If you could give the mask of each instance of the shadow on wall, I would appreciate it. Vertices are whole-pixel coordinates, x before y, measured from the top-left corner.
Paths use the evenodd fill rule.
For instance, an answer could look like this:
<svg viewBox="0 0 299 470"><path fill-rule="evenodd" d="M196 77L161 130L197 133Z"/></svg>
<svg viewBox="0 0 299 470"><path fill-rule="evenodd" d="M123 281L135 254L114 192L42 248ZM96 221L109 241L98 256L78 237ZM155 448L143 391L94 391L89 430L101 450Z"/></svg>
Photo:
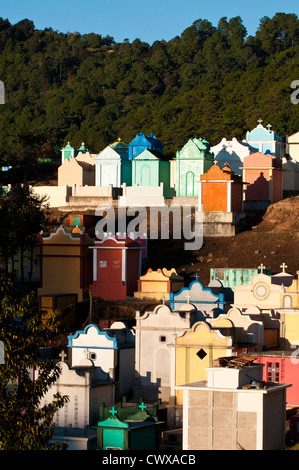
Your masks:
<svg viewBox="0 0 299 470"><path fill-rule="evenodd" d="M236 153L236 152L229 153L226 149L224 149L215 156L215 161L220 168L223 168L227 162L229 166L233 172L241 176L242 174L243 163L240 157Z"/></svg>
<svg viewBox="0 0 299 470"><path fill-rule="evenodd" d="M147 371L145 376L141 376L135 369L135 376L133 388L133 398L136 402L141 399L145 401L154 402L158 401L161 397L161 378L157 378L156 381L152 380L152 371Z"/></svg>
<svg viewBox="0 0 299 470"><path fill-rule="evenodd" d="M246 189L245 192L245 196L246 200L257 200L268 201L269 199L269 187L271 179L270 177L270 181L265 178L263 172L261 172L259 177L255 180L253 184L249 184Z"/></svg>

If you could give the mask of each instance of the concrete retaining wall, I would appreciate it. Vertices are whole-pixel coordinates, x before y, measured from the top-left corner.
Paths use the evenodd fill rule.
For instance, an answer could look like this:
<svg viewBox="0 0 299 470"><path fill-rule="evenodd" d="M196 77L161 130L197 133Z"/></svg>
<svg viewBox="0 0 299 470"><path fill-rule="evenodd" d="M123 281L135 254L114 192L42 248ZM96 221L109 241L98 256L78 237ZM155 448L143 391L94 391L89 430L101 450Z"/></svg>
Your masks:
<svg viewBox="0 0 299 470"><path fill-rule="evenodd" d="M63 206L67 204L68 200L72 193L72 187L66 186L32 186L33 193L40 196L47 196L48 198L46 202L50 207L56 207Z"/></svg>

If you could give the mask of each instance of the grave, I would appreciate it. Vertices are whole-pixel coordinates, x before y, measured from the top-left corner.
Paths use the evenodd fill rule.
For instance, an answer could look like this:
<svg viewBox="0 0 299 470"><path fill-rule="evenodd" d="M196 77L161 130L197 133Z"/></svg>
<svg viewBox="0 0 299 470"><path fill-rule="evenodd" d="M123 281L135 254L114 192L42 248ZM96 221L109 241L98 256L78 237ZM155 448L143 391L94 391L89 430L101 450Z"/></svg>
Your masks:
<svg viewBox="0 0 299 470"><path fill-rule="evenodd" d="M197 179L209 169L214 163L214 155L210 150L211 146L209 142L201 138L194 138L188 140L181 150L177 151L176 155L171 164L172 166L171 172L173 176L172 177L171 186L175 185L176 197L182 198L187 197L198 197L198 188Z"/></svg>
<svg viewBox="0 0 299 470"><path fill-rule="evenodd" d="M99 421L97 427L98 439L97 448L100 450L158 450L161 431L160 433L161 422L147 412L148 406L142 401L137 409L126 410L126 419L120 419L118 416L120 409L114 406L109 410L110 416L103 421Z"/></svg>
<svg viewBox="0 0 299 470"><path fill-rule="evenodd" d="M189 287L182 287L178 293L169 292L169 305L172 310L177 311L184 310L189 304L196 310L195 321L202 320L207 317L213 318L224 312L225 305L226 301L224 299L224 293L215 294L210 287L204 287L202 283L198 279L199 277L196 273L195 277L195 281L191 282Z"/></svg>
<svg viewBox="0 0 299 470"><path fill-rule="evenodd" d="M222 168L228 163L229 166L237 175L242 176L243 158L251 153L252 150L255 151L255 149L251 149L248 143L242 142L241 144L235 137L230 141L224 138L216 145L211 147L211 152L213 152L215 157L215 162Z"/></svg>
<svg viewBox="0 0 299 470"><path fill-rule="evenodd" d="M207 379L206 368L210 366L213 360L224 355L233 353L233 325L230 320L224 319L221 325L221 328L217 328L217 322L213 326L206 321L199 321L193 324L191 328L180 335L177 335L175 343L175 365L176 369L175 378L175 386ZM182 405L183 401L182 392L176 389L175 393L177 405ZM227 334L221 333L223 329Z"/></svg>
<svg viewBox="0 0 299 470"><path fill-rule="evenodd" d="M60 355L61 359L57 364L60 369L60 375L43 396L40 403L41 407L53 400L53 396L58 392L69 397L69 401L61 409L57 410L54 416L54 423L57 431L64 429L67 435L68 429L71 428L81 431L96 425L99 415L98 404L105 400L106 404L111 406L115 399L117 385L115 381L104 371L100 367L96 367L90 356L88 349L85 349L83 359L75 366L70 366L66 360L67 356L63 350Z"/></svg>
<svg viewBox="0 0 299 470"><path fill-rule="evenodd" d="M63 163L58 167L58 186L68 186L72 187L73 185L82 186L95 186L95 169L94 164L86 163L88 162L81 161L76 158L72 158L70 159L65 159Z"/></svg>
<svg viewBox="0 0 299 470"><path fill-rule="evenodd" d="M162 268L155 271L150 268L147 271L147 273L141 276L138 281L138 291L134 293L134 297L140 299L147 299L145 298L154 299L159 301L163 298L165 300L169 300L169 293L179 291L184 285L184 278L178 275L175 268L170 269Z"/></svg>
<svg viewBox="0 0 299 470"><path fill-rule="evenodd" d="M183 391L183 451L208 450L281 450L285 447L286 399L286 390L291 384L274 383L264 384L262 380L262 365L252 363L252 359L238 361L234 356L231 363L228 359L225 366L220 365L207 368L207 380L183 384L175 388Z"/></svg>
<svg viewBox="0 0 299 470"><path fill-rule="evenodd" d="M129 161L128 149L127 145L119 140L108 146L97 155L95 161L95 185L99 187L105 187L111 185L115 188L120 188L124 182L130 186L132 183L132 167L130 159Z"/></svg>
<svg viewBox="0 0 299 470"><path fill-rule="evenodd" d="M90 248L94 241L85 233L73 234L67 232L67 227L60 226L56 231L45 237L41 232L39 245L40 249L40 286L38 289L38 297L43 305L42 297L56 296L61 294L76 295L79 303L88 296L88 288L92 279L92 254Z"/></svg>
<svg viewBox="0 0 299 470"><path fill-rule="evenodd" d="M242 177L234 173L227 164L222 168L215 163L209 170L200 176L199 186L198 190L199 198L198 204L201 211L206 212L234 212L239 213L243 212L243 186Z"/></svg>
<svg viewBox="0 0 299 470"><path fill-rule="evenodd" d="M234 301L232 306L241 309L242 312L247 313L260 315L261 314L267 314L271 316L271 312L280 307L281 303L281 295L285 293L285 289L283 282L284 276L281 280L281 284L277 277L275 283L272 282L273 276L264 273L265 267L262 263L259 267L259 273L252 276L249 283L233 287L234 297ZM273 318L273 324L275 319Z"/></svg>
<svg viewBox="0 0 299 470"><path fill-rule="evenodd" d="M216 279L220 281L225 288L232 288L239 285L246 284L250 282L252 276L258 274L261 270L257 268L210 268L210 280ZM271 268L265 268L263 265L263 272L268 275L272 274Z"/></svg>
<svg viewBox="0 0 299 470"><path fill-rule="evenodd" d="M263 120L259 118L258 124L253 130L246 133L246 139L242 142L249 144L253 152L258 152L262 154L268 154L278 158L282 160L284 153L284 146L283 139L277 135L275 131L271 130L272 125L268 124L265 128L263 125Z"/></svg>
<svg viewBox="0 0 299 470"><path fill-rule="evenodd" d="M246 188L244 191L244 210L265 210L268 206L270 204L280 201L282 198L282 160L279 158L270 154L271 153L264 154L257 152L244 158L243 163L243 180L246 184Z"/></svg>
<svg viewBox="0 0 299 470"><path fill-rule="evenodd" d="M134 329L136 335L135 350L135 377L133 389L133 397L137 402L142 396L145 401L155 401L159 398L163 402L168 402L170 396L174 394L175 372L175 348L173 347L175 343L175 337L191 327L194 322L195 316L195 308L191 305L186 305L186 311L172 311L166 304L156 305L153 311L148 310L142 313L136 311L136 325Z"/></svg>
<svg viewBox="0 0 299 470"><path fill-rule="evenodd" d="M145 136L142 132L138 132L135 137L129 144L129 159L131 160L147 149L152 151L156 151L163 155L163 146L162 144L153 133L152 133L147 136Z"/></svg>
<svg viewBox="0 0 299 470"><path fill-rule="evenodd" d="M96 240L93 246L90 247L93 252L93 280L91 286L93 298L104 300L124 300L129 296L133 296L137 288L137 282L140 276L141 268L141 247L139 241L133 241L127 236L117 239L109 234L104 240Z"/></svg>
<svg viewBox="0 0 299 470"><path fill-rule="evenodd" d="M159 187L163 182L163 196L167 199L173 197L173 191L170 187L170 163L169 159L159 152L152 150L145 149L133 158L132 163L132 186L144 187Z"/></svg>
<svg viewBox="0 0 299 470"><path fill-rule="evenodd" d="M291 277L293 278L291 283L287 283L283 279L283 283L285 287L284 291L281 295L281 307L289 309L299 309L299 278L298 280L299 271L297 271L297 278Z"/></svg>
<svg viewBox="0 0 299 470"><path fill-rule="evenodd" d="M99 368L107 374L118 384L117 391L117 398L130 394L132 391L134 375L135 349L135 336L125 323L121 322L114 322L110 328L102 329L95 325L87 325L83 331L79 330L74 334L68 336L69 362L72 367L78 367L88 350L88 356L93 362L94 366Z"/></svg>
<svg viewBox="0 0 299 470"><path fill-rule="evenodd" d="M294 279L294 277L293 275L286 272L286 270L288 266L284 263L283 262L281 266L282 270L281 272L271 276L271 281L273 284L282 285L285 287L290 287Z"/></svg>

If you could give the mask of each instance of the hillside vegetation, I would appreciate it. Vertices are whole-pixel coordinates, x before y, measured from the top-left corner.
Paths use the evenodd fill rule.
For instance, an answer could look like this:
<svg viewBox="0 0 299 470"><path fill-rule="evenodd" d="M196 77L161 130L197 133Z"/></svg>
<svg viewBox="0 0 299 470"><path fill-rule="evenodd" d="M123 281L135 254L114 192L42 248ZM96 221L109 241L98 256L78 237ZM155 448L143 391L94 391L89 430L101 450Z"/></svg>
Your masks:
<svg viewBox="0 0 299 470"><path fill-rule="evenodd" d="M37 152L55 146L60 148L70 141L77 149L83 141L91 152L98 152L118 138L129 143L140 130L146 134L153 132L164 145L165 154L172 157L192 136L204 137L215 146L223 137L244 139L246 131L256 126L257 121L261 116L265 125L270 122L274 130L283 137L298 131L298 106L291 103L291 83L299 77L299 20L295 14L278 13L272 18L265 17L260 20L255 36L248 36L241 17L222 18L216 26L204 19L198 19L178 36L168 41L157 41L150 45L137 38L132 42L116 43L112 37L93 33L82 35L76 32L65 34L50 29L36 30L32 21L25 19L12 26L8 20L0 19L0 78L5 84L5 105L1 105L0 122L0 164L14 164L35 165Z"/></svg>

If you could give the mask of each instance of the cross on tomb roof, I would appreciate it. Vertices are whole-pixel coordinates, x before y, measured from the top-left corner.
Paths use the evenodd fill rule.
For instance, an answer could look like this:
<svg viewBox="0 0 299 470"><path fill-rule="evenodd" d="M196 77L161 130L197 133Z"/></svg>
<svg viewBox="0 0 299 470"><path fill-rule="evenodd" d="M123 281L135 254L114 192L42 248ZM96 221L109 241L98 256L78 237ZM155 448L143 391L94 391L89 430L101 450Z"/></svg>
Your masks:
<svg viewBox="0 0 299 470"><path fill-rule="evenodd" d="M283 271L281 272L286 272L286 268L289 267L284 263L279 267L281 267Z"/></svg>
<svg viewBox="0 0 299 470"><path fill-rule="evenodd" d="M262 274L265 268L265 267L262 262L260 266L259 267L259 268L261 272Z"/></svg>
<svg viewBox="0 0 299 470"><path fill-rule="evenodd" d="M114 406L113 405L112 409L109 410L109 414L110 412L113 416L117 414L117 408L116 410Z"/></svg>
<svg viewBox="0 0 299 470"><path fill-rule="evenodd" d="M260 118L258 121L259 125L262 125L263 120Z"/></svg>
<svg viewBox="0 0 299 470"><path fill-rule="evenodd" d="M270 132L272 126L269 124L266 126L269 132Z"/></svg>
<svg viewBox="0 0 299 470"><path fill-rule="evenodd" d="M147 407L144 403L143 401L139 406L139 407L143 412Z"/></svg>
<svg viewBox="0 0 299 470"><path fill-rule="evenodd" d="M197 281L198 281L199 275L196 273L194 276L196 280Z"/></svg>
<svg viewBox="0 0 299 470"><path fill-rule="evenodd" d="M163 295L161 298L163 304L165 304L165 301L168 299Z"/></svg>
<svg viewBox="0 0 299 470"><path fill-rule="evenodd" d="M61 362L65 362L64 361L67 356L67 354L62 350L60 354L59 355L61 358Z"/></svg>

